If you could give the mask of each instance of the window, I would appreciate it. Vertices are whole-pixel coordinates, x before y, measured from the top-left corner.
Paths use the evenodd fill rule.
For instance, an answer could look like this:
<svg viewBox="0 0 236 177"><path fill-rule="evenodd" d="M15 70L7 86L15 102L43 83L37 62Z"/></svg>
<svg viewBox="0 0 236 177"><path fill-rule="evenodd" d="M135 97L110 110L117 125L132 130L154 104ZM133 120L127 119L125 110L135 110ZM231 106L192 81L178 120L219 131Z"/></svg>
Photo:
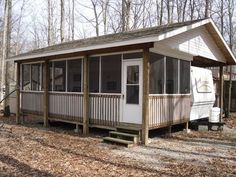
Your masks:
<svg viewBox="0 0 236 177"><path fill-rule="evenodd" d="M65 88L66 84L66 61L57 61L55 62L54 63L54 83L53 88L54 86L53 90L55 91L64 92L66 91L66 86Z"/></svg>
<svg viewBox="0 0 236 177"><path fill-rule="evenodd" d="M150 88L150 94L163 94L164 92L164 56L157 54L151 53L150 58L150 85L149 90Z"/></svg>
<svg viewBox="0 0 236 177"><path fill-rule="evenodd" d="M49 91L52 91L53 89L53 64L55 63L51 62L49 64L49 75L50 73L49 82Z"/></svg>
<svg viewBox="0 0 236 177"><path fill-rule="evenodd" d="M31 85L30 82L31 84L30 78L30 74L31 76L30 71L31 70L30 67L32 65L27 64L23 64L25 65L22 65L22 89L25 90L29 90L31 89Z"/></svg>
<svg viewBox="0 0 236 177"><path fill-rule="evenodd" d="M121 55L111 55L109 56L102 56L101 59L101 92L104 93L121 93Z"/></svg>
<svg viewBox="0 0 236 177"><path fill-rule="evenodd" d="M82 82L81 84L82 78L81 70L82 64L81 60L69 60L68 63L68 80L67 78L68 84L67 91L70 92L81 92L82 90Z"/></svg>
<svg viewBox="0 0 236 177"><path fill-rule="evenodd" d="M40 80L41 78L40 77L41 71L40 73L41 65L42 64L32 64L31 67L31 77L32 75L31 82L31 90L38 91L42 90L41 89L40 86L41 88Z"/></svg>
<svg viewBox="0 0 236 177"><path fill-rule="evenodd" d="M185 94L190 93L190 63L191 62L187 61L180 60L180 94Z"/></svg>
<svg viewBox="0 0 236 177"><path fill-rule="evenodd" d="M126 88L127 86L126 93L126 103L129 104L139 104L139 68L138 64L137 66L133 65L135 66L128 66L127 69L127 73Z"/></svg>
<svg viewBox="0 0 236 177"><path fill-rule="evenodd" d="M95 93L99 92L99 58L101 57L92 57L90 58L89 59L89 91Z"/></svg>
<svg viewBox="0 0 236 177"><path fill-rule="evenodd" d="M169 57L166 57L166 93L169 94L177 94L178 92L178 59L173 58Z"/></svg>

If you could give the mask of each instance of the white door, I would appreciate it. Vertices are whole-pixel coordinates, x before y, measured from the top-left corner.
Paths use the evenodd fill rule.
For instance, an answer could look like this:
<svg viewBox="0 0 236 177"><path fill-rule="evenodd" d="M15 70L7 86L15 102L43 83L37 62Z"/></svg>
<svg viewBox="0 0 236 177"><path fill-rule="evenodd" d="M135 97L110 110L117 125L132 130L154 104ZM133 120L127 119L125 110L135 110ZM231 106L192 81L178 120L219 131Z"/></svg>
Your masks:
<svg viewBox="0 0 236 177"><path fill-rule="evenodd" d="M142 82L143 77L142 75L143 71L142 64L142 60L124 60L123 65L123 86L122 90L124 95L123 98L123 122L127 123L131 123L140 124L142 123L142 86L143 80Z"/></svg>

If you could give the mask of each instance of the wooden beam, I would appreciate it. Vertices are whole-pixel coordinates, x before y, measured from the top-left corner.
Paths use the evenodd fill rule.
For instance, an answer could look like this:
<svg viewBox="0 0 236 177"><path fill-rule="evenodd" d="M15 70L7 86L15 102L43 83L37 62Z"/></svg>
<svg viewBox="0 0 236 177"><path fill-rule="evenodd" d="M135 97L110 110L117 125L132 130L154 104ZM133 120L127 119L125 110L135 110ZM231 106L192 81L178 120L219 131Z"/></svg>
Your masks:
<svg viewBox="0 0 236 177"><path fill-rule="evenodd" d="M223 70L223 66L220 66L220 111L221 109L220 114L220 122L222 122L223 114L223 103L224 89L223 90L224 86L224 77Z"/></svg>
<svg viewBox="0 0 236 177"><path fill-rule="evenodd" d="M97 54L95 55L107 53L121 52L128 51L137 50L145 48L150 48L154 47L154 43L152 42L150 43L145 43L132 45L128 45L116 47L105 48L99 49L90 50L86 51L76 52L61 54L57 54L50 56L42 57L38 57L30 59L22 60L17 60L23 62L27 62L44 61L45 59L49 60L65 58L76 57L82 57L86 55L92 55Z"/></svg>
<svg viewBox="0 0 236 177"><path fill-rule="evenodd" d="M89 76L89 64L88 57L89 56L85 55L83 61L83 91L84 95L83 100L83 134L85 135L89 133L89 86L88 88L89 79L88 74Z"/></svg>
<svg viewBox="0 0 236 177"><path fill-rule="evenodd" d="M17 66L16 70L17 68L16 74L17 72L16 79L16 124L19 124L20 118L20 63L17 62L16 64Z"/></svg>
<svg viewBox="0 0 236 177"><path fill-rule="evenodd" d="M49 88L49 65L48 60L45 60L44 65L43 77L44 93L44 111L43 109L44 115L44 127L47 128L48 126L48 120L49 104L49 96L48 92Z"/></svg>
<svg viewBox="0 0 236 177"><path fill-rule="evenodd" d="M143 51L143 97L142 114L142 139L141 139L143 144L147 145L148 144L149 130L149 76L150 54L149 48L144 48Z"/></svg>

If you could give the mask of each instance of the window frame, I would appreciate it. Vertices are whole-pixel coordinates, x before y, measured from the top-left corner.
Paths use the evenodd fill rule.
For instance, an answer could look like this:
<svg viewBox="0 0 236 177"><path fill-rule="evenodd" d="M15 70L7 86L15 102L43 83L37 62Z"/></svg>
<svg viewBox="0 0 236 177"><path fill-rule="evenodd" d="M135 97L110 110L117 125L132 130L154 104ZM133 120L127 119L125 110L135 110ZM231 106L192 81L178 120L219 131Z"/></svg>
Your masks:
<svg viewBox="0 0 236 177"><path fill-rule="evenodd" d="M191 93L191 65L191 61L178 58L170 57L172 56L163 55L164 63L163 61L164 65L164 80L163 85L164 83L163 90L164 88L163 93L159 94L160 93L156 94L150 94L149 92L149 95L190 95ZM167 76L166 74L167 66L166 62L167 58L168 57L176 59L178 64L177 65L178 79L177 77L178 82L177 93L169 94L171 93L166 93ZM180 79L181 81L180 74L180 63L181 61L185 61L189 62L189 67L190 67L189 71L190 71L189 73L190 77L189 76L190 80L189 82L190 86L189 93L180 93ZM161 55L163 54L155 53Z"/></svg>
<svg viewBox="0 0 236 177"><path fill-rule="evenodd" d="M21 73L20 81L21 79L20 84L20 91L27 92L27 91L30 92L42 92L43 90L43 86L42 88L43 82L43 66L42 62L35 62L33 63L22 63L20 66L20 75ZM40 85L39 90L32 90L32 65L35 65L33 64L37 64L41 65L38 67L40 67L39 70L40 74L39 72L39 83ZM29 74L30 74L29 78L30 82L29 85L30 83L30 89L28 90L24 90L23 85L23 67L24 65L28 65L30 66L30 70Z"/></svg>
<svg viewBox="0 0 236 177"><path fill-rule="evenodd" d="M62 59L57 60L53 60L49 61L52 63L52 71L53 69L52 76L52 89L51 91L49 90L50 93L68 93L79 94L83 93L83 76L84 76L83 72L83 68L84 58L82 57L78 57L74 58ZM81 91L79 92L69 92L68 89L68 61L72 61L70 60L81 60ZM55 69L54 64L55 62L59 62L57 61L64 61L66 62L65 83L65 91L55 91L54 88L54 67Z"/></svg>

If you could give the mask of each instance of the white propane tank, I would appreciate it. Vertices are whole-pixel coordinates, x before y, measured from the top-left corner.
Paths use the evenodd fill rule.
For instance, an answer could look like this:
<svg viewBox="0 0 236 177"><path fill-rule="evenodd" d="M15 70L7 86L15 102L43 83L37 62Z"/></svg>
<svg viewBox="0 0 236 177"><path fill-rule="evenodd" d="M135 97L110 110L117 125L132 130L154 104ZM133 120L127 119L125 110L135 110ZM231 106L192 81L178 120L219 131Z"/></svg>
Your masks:
<svg viewBox="0 0 236 177"><path fill-rule="evenodd" d="M209 122L214 123L218 123L220 119L220 108L216 107L213 107L210 112L209 121Z"/></svg>

